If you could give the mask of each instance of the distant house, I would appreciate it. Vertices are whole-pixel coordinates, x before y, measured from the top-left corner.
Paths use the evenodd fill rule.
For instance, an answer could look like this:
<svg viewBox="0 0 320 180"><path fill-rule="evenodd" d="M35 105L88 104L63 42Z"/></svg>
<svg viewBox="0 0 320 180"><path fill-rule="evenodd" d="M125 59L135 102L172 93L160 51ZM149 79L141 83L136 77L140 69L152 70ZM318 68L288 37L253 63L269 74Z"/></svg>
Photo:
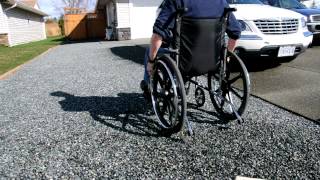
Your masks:
<svg viewBox="0 0 320 180"><path fill-rule="evenodd" d="M105 12L106 16L106 22L108 29L112 29L113 33L117 35L116 36L118 40L128 39L147 38L151 37L152 33L152 29L154 22L156 18L156 12L159 6L163 0L97 0L96 11L101 11Z"/></svg>
<svg viewBox="0 0 320 180"><path fill-rule="evenodd" d="M0 0L0 44L4 44L10 46L12 46L29 42L45 39L46 37L44 18L47 14L39 10L36 0L19 0L21 1L13 0Z"/></svg>

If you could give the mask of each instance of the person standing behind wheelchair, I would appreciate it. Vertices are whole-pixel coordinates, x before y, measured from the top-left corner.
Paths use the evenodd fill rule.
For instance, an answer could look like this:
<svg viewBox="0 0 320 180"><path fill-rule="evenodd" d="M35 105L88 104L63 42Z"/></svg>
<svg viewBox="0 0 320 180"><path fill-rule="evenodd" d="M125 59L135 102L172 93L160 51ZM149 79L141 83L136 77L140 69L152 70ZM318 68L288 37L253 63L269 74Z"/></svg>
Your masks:
<svg viewBox="0 0 320 180"><path fill-rule="evenodd" d="M150 99L150 92L149 88L150 78L153 74L154 61L157 55L162 54L169 53L169 51L165 48L174 42L174 31L176 24L176 19L181 10L185 10L182 15L186 17L197 18L217 18L223 16L224 8L229 7L229 4L224 0L164 0L159 8L160 10L159 14L154 24L153 29L153 34L151 38L150 47L146 51L144 59L145 70L144 73L144 78L140 84L141 88L146 99ZM226 32L229 38L228 43L228 49L232 52L234 49L236 44L236 40L239 39L241 32L240 26L233 13L231 13L229 19Z"/></svg>

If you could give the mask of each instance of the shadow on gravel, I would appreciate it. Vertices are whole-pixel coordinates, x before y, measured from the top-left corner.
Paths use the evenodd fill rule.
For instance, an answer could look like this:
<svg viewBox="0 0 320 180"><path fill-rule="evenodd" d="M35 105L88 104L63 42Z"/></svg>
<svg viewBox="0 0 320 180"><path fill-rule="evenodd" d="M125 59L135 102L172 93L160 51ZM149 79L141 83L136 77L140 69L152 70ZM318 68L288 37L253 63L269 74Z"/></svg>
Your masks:
<svg viewBox="0 0 320 180"><path fill-rule="evenodd" d="M228 124L230 121L225 120L225 119L215 112L213 111L209 111L199 108L196 104L192 103L188 103L187 105L188 109L197 110L195 111L189 111L188 110L187 115L190 121L197 123L204 124L210 124L210 125L218 127L220 129L227 129L229 128Z"/></svg>
<svg viewBox="0 0 320 180"><path fill-rule="evenodd" d="M105 41L104 39L100 38L87 39L81 40L72 40L68 39L65 37L61 38L61 40L63 40L61 44L63 45L66 44L76 44L83 43L98 42Z"/></svg>
<svg viewBox="0 0 320 180"><path fill-rule="evenodd" d="M287 60L284 60L280 61L272 58L268 58L259 57L255 58L242 58L242 59L244 62L249 73L250 72L258 72L263 71L281 66L281 62L285 61Z"/></svg>
<svg viewBox="0 0 320 180"><path fill-rule="evenodd" d="M65 92L58 91L50 94L52 96L58 97L62 97L65 99L58 101L64 111L71 112L81 112L85 111L89 112L92 118L96 121L102 124L112 128L120 131L125 132L136 135L145 136L150 136L159 137L159 127L146 113L145 103L144 99L141 94L135 93L119 93L117 97L103 97L95 96L81 97L72 95Z"/></svg>
<svg viewBox="0 0 320 180"><path fill-rule="evenodd" d="M63 111L70 112L89 112L93 120L94 120L113 129L135 135L153 137L163 137L160 132L160 125L154 121L154 117L150 117L147 113L145 101L141 94L135 93L119 93L117 97L109 97L93 96L83 97L77 96L61 91L50 93L51 96L64 98L59 102ZM223 120L214 112L207 111L199 108L194 104L188 103L188 109L197 110L192 112L188 111L188 117L190 121L197 123L203 123L213 125L222 129L229 128L225 125L229 122Z"/></svg>
<svg viewBox="0 0 320 180"><path fill-rule="evenodd" d="M145 48L141 46L121 46L119 47L115 47L111 48L111 52L115 55L120 57L124 59L125 60L130 60L136 63L143 65L144 63L143 61L145 52Z"/></svg>

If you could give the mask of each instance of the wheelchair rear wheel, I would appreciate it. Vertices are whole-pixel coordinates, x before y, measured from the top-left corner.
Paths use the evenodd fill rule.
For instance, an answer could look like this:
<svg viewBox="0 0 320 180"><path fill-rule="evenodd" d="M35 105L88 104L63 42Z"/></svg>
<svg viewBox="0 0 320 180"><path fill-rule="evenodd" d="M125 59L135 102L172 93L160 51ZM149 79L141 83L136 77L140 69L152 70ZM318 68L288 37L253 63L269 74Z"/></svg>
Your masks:
<svg viewBox="0 0 320 180"><path fill-rule="evenodd" d="M250 81L248 72L244 64L240 58L234 53L228 51L227 56L229 60L227 61L226 65L226 69L224 74L221 78L220 73L221 63L215 73L208 74L208 85L210 94L210 98L215 108L220 115L227 120L234 120L238 118L234 112L235 111L241 116L245 111L249 96L250 90Z"/></svg>
<svg viewBox="0 0 320 180"><path fill-rule="evenodd" d="M176 65L174 61L167 55L162 55L157 61L155 65L155 72L153 78L151 82L151 92L152 102L153 108L162 129L162 133L166 135L170 135L177 132L181 130L186 114L186 94L183 81L181 74Z"/></svg>

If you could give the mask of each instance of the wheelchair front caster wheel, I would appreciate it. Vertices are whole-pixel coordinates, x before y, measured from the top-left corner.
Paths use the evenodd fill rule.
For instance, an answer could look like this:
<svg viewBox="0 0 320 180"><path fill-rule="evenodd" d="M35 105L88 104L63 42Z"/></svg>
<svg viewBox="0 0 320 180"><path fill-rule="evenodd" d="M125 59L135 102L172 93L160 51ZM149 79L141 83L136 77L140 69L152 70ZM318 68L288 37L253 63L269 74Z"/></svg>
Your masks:
<svg viewBox="0 0 320 180"><path fill-rule="evenodd" d="M198 107L202 107L204 105L205 101L205 93L203 89L199 87L197 87L195 91L195 97L196 105L197 103Z"/></svg>

